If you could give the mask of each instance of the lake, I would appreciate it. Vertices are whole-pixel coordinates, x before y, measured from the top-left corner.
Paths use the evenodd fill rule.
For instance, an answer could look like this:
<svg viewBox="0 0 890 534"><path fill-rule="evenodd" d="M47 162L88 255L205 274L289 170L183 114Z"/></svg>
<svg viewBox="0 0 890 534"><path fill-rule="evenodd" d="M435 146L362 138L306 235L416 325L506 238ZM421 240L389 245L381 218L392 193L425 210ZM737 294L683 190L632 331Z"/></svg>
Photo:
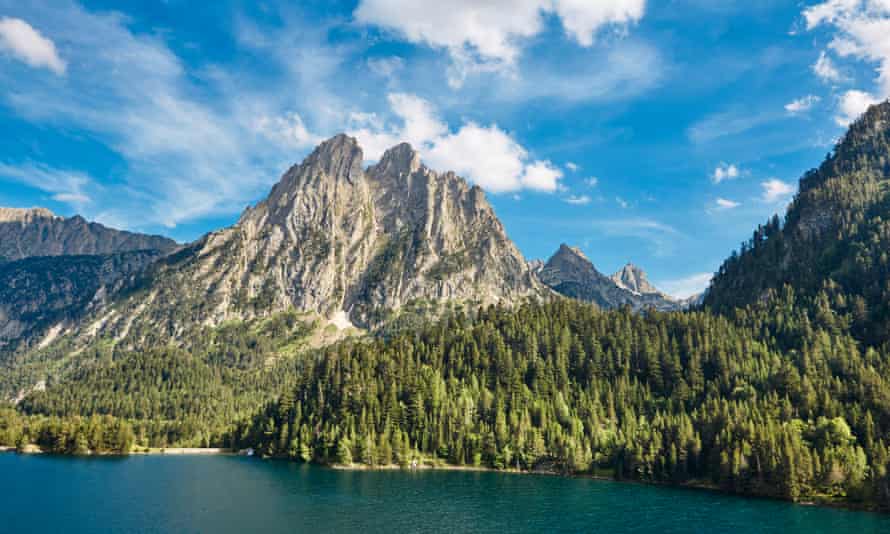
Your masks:
<svg viewBox="0 0 890 534"><path fill-rule="evenodd" d="M751 532L802 533L829 532L890 533L890 516L735 497L707 491L668 488L577 478L455 471L345 471L234 456L133 456L125 458L78 458L0 453L0 477L4 490L0 505L0 532L65 532L70 534L96 532L359 532L363 534L409 532L622 532L666 534L676 532L728 533Z"/></svg>

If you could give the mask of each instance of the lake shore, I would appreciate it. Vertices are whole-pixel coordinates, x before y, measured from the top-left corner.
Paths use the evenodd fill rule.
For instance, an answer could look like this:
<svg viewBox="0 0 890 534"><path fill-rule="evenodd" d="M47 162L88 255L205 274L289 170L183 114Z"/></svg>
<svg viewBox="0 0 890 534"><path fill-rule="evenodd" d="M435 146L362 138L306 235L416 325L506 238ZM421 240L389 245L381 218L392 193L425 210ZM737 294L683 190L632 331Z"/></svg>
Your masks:
<svg viewBox="0 0 890 534"><path fill-rule="evenodd" d="M224 448L200 448L178 447L171 447L167 448L136 448L129 454L140 455L194 455L198 456L207 455L238 455L240 451Z"/></svg>

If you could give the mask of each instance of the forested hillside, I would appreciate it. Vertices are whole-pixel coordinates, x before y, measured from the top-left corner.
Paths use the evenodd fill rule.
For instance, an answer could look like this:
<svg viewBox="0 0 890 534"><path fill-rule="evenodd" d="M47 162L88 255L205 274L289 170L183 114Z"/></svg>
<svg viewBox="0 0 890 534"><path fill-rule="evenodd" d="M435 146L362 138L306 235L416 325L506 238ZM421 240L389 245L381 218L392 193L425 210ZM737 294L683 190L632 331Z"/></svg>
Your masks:
<svg viewBox="0 0 890 534"><path fill-rule="evenodd" d="M799 193L789 207L784 222L777 216L755 230L751 238L721 266L705 298L705 306L721 313L777 297L788 284L805 302L805 306L843 331L849 329L856 338L868 344L877 345L890 340L890 186L890 102L872 107L856 122L820 167L806 173L801 180Z"/></svg>
<svg viewBox="0 0 890 534"><path fill-rule="evenodd" d="M457 314L430 328L388 341L334 346L309 362L295 378L297 384L240 431L239 445L257 447L261 453L323 463L361 463L379 465L436 459L453 464L528 469L546 468L569 473L609 473L618 478L675 483L712 484L734 492L799 500L814 499L889 504L887 470L890 421L890 361L885 353L861 349L852 337L810 324L791 294L773 308L740 315L737 322L703 312L634 314L629 311L603 312L584 304L562 299L515 309L489 308L474 321Z"/></svg>

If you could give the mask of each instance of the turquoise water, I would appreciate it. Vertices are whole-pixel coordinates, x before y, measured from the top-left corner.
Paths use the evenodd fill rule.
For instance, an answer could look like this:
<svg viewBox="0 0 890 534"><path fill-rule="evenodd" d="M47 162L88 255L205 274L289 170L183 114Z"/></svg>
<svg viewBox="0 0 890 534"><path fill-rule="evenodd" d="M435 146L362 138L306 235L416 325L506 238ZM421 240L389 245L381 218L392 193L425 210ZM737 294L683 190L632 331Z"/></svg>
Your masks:
<svg viewBox="0 0 890 534"><path fill-rule="evenodd" d="M471 472L351 472L239 457L136 456L127 458L74 458L0 454L0 479L4 491L0 499L0 531L13 533L36 532L86 533L91 532L359 532L363 534L411 532L623 532L666 534L676 532L728 533L749 532L804 533L829 532L890 533L890 516L793 505L775 501L740 498L709 492L580 479Z"/></svg>

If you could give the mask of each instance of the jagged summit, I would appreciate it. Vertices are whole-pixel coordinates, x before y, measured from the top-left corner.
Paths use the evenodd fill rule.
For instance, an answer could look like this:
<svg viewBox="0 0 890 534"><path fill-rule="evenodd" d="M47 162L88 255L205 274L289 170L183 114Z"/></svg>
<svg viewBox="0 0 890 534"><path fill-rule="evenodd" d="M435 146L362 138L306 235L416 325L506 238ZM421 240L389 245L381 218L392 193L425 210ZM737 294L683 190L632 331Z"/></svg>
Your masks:
<svg viewBox="0 0 890 534"><path fill-rule="evenodd" d="M413 300L436 301L508 302L544 291L511 241L482 191L451 172L439 173L423 165L417 152L405 142L388 149L376 165L362 168L363 152L356 139L342 134L322 142L305 160L287 170L266 199L247 209L234 226L208 234L159 267L146 291L130 297L117 308L127 310L102 319L102 331L119 338L163 335L169 338L180 338L190 329L233 319L253 318L289 308L316 313L327 318L346 316L355 325L373 327Z"/></svg>
<svg viewBox="0 0 890 534"><path fill-rule="evenodd" d="M378 163L369 170L369 174L376 175L391 173L397 175L407 175L418 171L422 165L419 153L409 143L400 143L384 152Z"/></svg>
<svg viewBox="0 0 890 534"><path fill-rule="evenodd" d="M600 273L580 249L562 243L556 253L542 266L534 270L541 281L558 293L582 300L593 302L604 308L614 308L626 306L639 310L651 307L661 310L670 310L682 308L684 304L668 297L652 286L648 281L644 271L630 263L610 277Z"/></svg>
<svg viewBox="0 0 890 534"><path fill-rule="evenodd" d="M610 277L616 284L637 294L662 294L662 292L652 285L649 281L647 275L644 270L630 262L629 262Z"/></svg>
<svg viewBox="0 0 890 534"><path fill-rule="evenodd" d="M566 255L575 256L586 261L590 261L582 251L577 247L571 246L565 243L561 243L559 248L555 254L556 255Z"/></svg>

